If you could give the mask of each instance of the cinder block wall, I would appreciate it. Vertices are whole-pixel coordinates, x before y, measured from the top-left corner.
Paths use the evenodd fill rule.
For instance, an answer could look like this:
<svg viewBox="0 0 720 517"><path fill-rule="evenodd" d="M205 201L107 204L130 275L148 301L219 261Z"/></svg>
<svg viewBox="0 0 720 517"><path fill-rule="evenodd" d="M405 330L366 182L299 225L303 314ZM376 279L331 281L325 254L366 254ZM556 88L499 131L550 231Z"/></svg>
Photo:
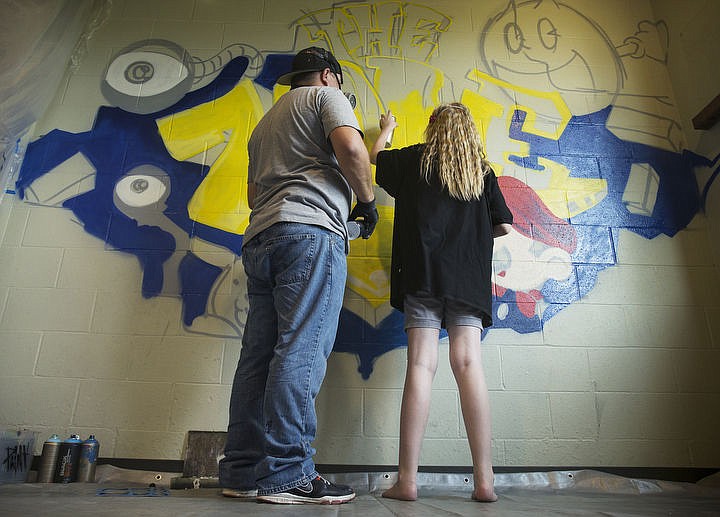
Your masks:
<svg viewBox="0 0 720 517"><path fill-rule="evenodd" d="M687 224L675 222L675 212L655 212L644 204L647 226L639 232L636 216L616 217L629 203L572 208L576 188L605 199L625 188L630 180L613 182L614 169L603 164L617 157L615 144L606 139L583 151L590 168L570 171L570 178L608 182L549 184L531 158L541 154L546 170L577 156L581 139L594 137L585 127L567 141L569 116L580 125L597 123L590 115L610 106L617 118L608 119L621 140L638 142L622 163L642 163L691 150L712 160L720 151L716 132L695 132L688 121L717 92L718 72L707 67L718 55L708 46L687 44L693 20L709 23L704 42L718 41L718 6L712 2L658 2L635 0L540 2L517 2L517 17L508 18L508 1L410 3L294 1L113 0L107 19L91 36L79 65L70 69L51 106L34 128L34 141L52 142L53 129L92 137L99 107L112 105L99 88L115 55L148 37L173 42L201 61L235 44L231 52L290 53L309 44L311 37L328 35L350 78L373 77L370 86L354 79L361 120L370 138L381 106L390 107L402 118L393 145L417 143L433 103L456 100L472 103L498 175L515 176L536 191L555 216L579 232L593 226L597 238L577 240L563 277L553 277L558 259L543 259L541 254L513 255L512 265L528 283L536 276L544 281L510 299L498 300L497 324L483 339L483 358L491 394L494 464L512 466L720 466L716 431L720 423L720 292L717 207L719 183L709 190L707 212L661 188L671 173L706 182L714 168L660 170L655 206L675 206L692 213ZM39 178L24 199L6 195L0 207L0 427L38 430L40 442L52 433L97 435L104 457L181 459L187 430L225 430L231 383L241 339L216 330L214 317L234 314L241 334L244 294L242 270L229 248L199 238L183 245L228 276L213 294L213 304L188 326L183 319L187 309L176 290L143 297L143 269L133 252L91 234L76 212L56 205L69 186L82 192L80 178L98 172L90 138L73 158ZM365 326L362 343L352 343L332 355L319 401L318 463L388 466L396 462L401 398L406 355L401 338L369 337ZM447 360L448 343L443 341L421 464L459 466L471 464L455 385ZM349 286L346 308L371 327L388 316L386 284L361 266L387 260L392 203L378 192L386 220L373 241L353 245L354 279L370 282L368 289ZM575 48L585 51L581 61L557 63L558 73L527 58L543 46L546 61ZM296 21L309 12L324 23L325 34L308 32ZM270 108L274 93L254 81L255 107ZM210 145L206 153L184 159L211 167L220 153ZM700 99L685 79L689 74L707 79ZM520 129L513 123L515 106L531 114ZM216 74L192 83L192 91L213 82ZM496 273L503 272L508 258L496 256ZM183 230L174 233L180 251ZM554 117L542 118L548 104ZM524 38L509 24L514 19Z"/></svg>

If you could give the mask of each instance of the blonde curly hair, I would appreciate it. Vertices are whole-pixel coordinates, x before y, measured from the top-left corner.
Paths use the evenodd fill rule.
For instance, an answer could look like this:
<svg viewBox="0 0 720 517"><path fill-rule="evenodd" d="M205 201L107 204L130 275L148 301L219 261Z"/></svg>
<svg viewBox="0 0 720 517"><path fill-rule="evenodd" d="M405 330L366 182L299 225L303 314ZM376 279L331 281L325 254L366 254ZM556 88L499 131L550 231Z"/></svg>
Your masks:
<svg viewBox="0 0 720 517"><path fill-rule="evenodd" d="M434 167L436 168L440 183L446 189L452 198L467 201L480 198L484 189L484 177L490 170L476 125L468 108L460 102L441 104L433 111L428 125L425 130L425 146L421 160L421 172L426 181L430 182Z"/></svg>

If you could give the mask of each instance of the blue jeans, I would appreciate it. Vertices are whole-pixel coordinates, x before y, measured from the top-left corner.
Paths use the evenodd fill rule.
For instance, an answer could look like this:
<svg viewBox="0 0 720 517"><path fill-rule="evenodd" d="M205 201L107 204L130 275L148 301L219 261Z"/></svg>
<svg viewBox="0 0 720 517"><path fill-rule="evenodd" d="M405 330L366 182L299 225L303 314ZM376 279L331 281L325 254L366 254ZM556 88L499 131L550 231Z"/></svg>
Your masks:
<svg viewBox="0 0 720 517"><path fill-rule="evenodd" d="M278 223L261 232L243 246L242 259L247 277L249 308L240 357L233 382L225 456L220 462L220 485L243 490L257 489L260 495L290 490L316 477L313 442L317 425L315 401L325 375L327 359L333 348L343 298L347 272L344 238L318 226L293 223Z"/></svg>

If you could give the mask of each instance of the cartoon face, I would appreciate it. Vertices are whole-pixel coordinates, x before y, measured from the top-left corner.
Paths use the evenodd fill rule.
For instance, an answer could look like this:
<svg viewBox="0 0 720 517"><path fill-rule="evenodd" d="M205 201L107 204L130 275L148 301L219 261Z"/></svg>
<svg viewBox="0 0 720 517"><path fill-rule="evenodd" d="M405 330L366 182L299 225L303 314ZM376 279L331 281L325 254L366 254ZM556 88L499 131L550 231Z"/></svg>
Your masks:
<svg viewBox="0 0 720 517"><path fill-rule="evenodd" d="M614 47L605 33L597 24L569 6L552 0L530 0L519 3L511 1L506 10L488 21L483 31L480 44L482 58L489 72L494 76L507 81L527 85L529 81L535 88L548 91L572 91L586 94L599 93L607 100L607 95L615 95L622 85L622 65ZM569 36L578 33L590 36L582 39Z"/></svg>

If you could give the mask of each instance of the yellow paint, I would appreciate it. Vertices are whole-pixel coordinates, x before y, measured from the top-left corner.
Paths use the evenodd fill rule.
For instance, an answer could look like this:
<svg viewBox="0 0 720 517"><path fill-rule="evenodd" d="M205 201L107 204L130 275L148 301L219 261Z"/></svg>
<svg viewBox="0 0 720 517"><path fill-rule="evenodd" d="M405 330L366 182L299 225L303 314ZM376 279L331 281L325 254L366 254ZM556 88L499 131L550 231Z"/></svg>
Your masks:
<svg viewBox="0 0 720 517"><path fill-rule="evenodd" d="M379 221L372 236L366 240L361 238L351 241L348 259L348 274L347 287L368 301L375 308L388 301L390 296L390 265L392 234L392 225L394 214L394 207L378 205Z"/></svg>
<svg viewBox="0 0 720 517"><path fill-rule="evenodd" d="M157 120L158 129L170 154L178 160L185 160L218 145L225 143L227 134L227 146L211 166L207 176L196 191L188 205L189 216L194 221L235 234L242 234L247 227L250 210L247 204L247 173L248 165L247 142L252 131L263 114L263 106L251 80L243 79L235 88L222 97L161 119Z"/></svg>
<svg viewBox="0 0 720 517"><path fill-rule="evenodd" d="M522 128L524 132L553 140L559 139L572 115L564 101L558 92L543 92L507 83L475 69L468 74L468 78L479 85L479 93L464 89L461 99L471 111L481 131L483 141L487 141L485 131L493 119L505 119L505 127L508 134L515 110L521 110L527 114ZM570 171L564 166L546 158L537 158L542 170L525 169L528 183L534 190L552 213L563 219L575 216L593 207L607 195L607 181L602 179L570 178ZM558 119L557 129L553 132L541 131L537 126L537 112L531 105L518 103L504 106L481 95L489 83L512 92L515 99L525 98L529 101L533 99L543 99L550 102L555 108ZM502 176L504 165L511 163L509 156L529 156L529 147L526 142L521 142L521 151L504 152L505 164L493 164L497 174Z"/></svg>
<svg viewBox="0 0 720 517"><path fill-rule="evenodd" d="M607 181L603 179L573 178L569 177L570 171L564 166L556 162L542 158L538 158L538 163L545 169L536 173L551 178L546 188L534 190L549 209L557 216L564 219L575 216L595 206L607 196ZM535 172L528 169L528 183L532 186L534 182L532 176Z"/></svg>
<svg viewBox="0 0 720 517"><path fill-rule="evenodd" d="M526 97L532 99L544 99L552 104L555 108L558 119L557 128L554 132L543 131L536 126L537 116L536 110L531 106L519 103L511 107L505 112L508 119L508 125L515 109L523 110L527 113L526 119L523 125L523 131L547 138L557 140L563 132L572 115L561 95L557 92L544 92L512 84L489 75L476 69L472 69L466 77L480 86L480 93L484 89L486 83L490 83L498 87L514 93L513 97L517 100Z"/></svg>

